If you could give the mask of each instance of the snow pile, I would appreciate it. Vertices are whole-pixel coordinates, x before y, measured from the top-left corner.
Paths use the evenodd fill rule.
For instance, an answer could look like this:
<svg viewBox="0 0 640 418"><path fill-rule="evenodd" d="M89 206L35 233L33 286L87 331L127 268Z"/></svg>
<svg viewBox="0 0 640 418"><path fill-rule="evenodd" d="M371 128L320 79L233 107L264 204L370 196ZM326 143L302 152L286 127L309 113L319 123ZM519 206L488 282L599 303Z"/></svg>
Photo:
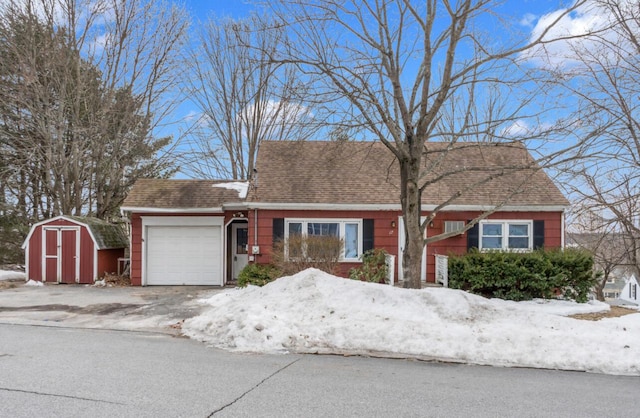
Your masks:
<svg viewBox="0 0 640 418"><path fill-rule="evenodd" d="M392 355L489 365L533 367L597 372L615 374L640 375L640 314L594 322L563 317L544 311L574 311L579 304L559 303L534 302L524 304L487 299L456 290L435 288L418 290L408 290L338 278L311 268L294 276L279 279L264 287L250 287L218 294L203 302L212 306L204 314L186 321L183 327L185 335L205 342L215 347L243 352L372 354L385 353ZM606 309L598 303L580 307L581 312Z"/></svg>
<svg viewBox="0 0 640 418"><path fill-rule="evenodd" d="M25 283L25 286L43 286L43 283L39 281L29 280Z"/></svg>
<svg viewBox="0 0 640 418"><path fill-rule="evenodd" d="M580 314L609 311L611 308L609 304L597 301L590 301L587 303L576 303L571 301L561 300L535 299L531 301L524 301L520 302L508 301L497 299L491 301L506 307L517 308L525 310L543 312L550 314L566 316Z"/></svg>
<svg viewBox="0 0 640 418"><path fill-rule="evenodd" d="M243 199L247 196L249 184L248 182L227 182L225 183L218 183L213 185L213 187L218 187L237 191L239 198Z"/></svg>
<svg viewBox="0 0 640 418"><path fill-rule="evenodd" d="M5 280L24 280L26 277L25 273L21 272L0 270L0 281Z"/></svg>

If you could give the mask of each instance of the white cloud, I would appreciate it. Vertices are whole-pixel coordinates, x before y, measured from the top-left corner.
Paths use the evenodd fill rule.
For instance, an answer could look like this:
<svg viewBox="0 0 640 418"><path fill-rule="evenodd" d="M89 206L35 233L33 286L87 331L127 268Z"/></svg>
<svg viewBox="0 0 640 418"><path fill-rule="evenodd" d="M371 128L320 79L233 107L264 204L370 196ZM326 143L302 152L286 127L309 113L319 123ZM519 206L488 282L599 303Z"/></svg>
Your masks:
<svg viewBox="0 0 640 418"><path fill-rule="evenodd" d="M536 22L537 16L535 15L530 13L526 13L518 23L522 26L529 27L533 28L534 24L535 20Z"/></svg>
<svg viewBox="0 0 640 418"><path fill-rule="evenodd" d="M186 122L192 122L201 119L203 114L202 113L195 110L191 110L184 116L183 120Z"/></svg>
<svg viewBox="0 0 640 418"><path fill-rule="evenodd" d="M499 134L503 137L520 137L525 136L530 134L533 130L527 121L521 120L516 120L509 126L503 129Z"/></svg>
<svg viewBox="0 0 640 418"><path fill-rule="evenodd" d="M626 43L617 32L607 28L614 20L608 10L591 1L563 16L567 9L560 9L540 17L535 24L528 19L532 16L525 16L520 23L525 25L529 24L533 27L530 37L530 42L542 36L543 44L535 47L523 54L521 58L537 66L555 69L568 69L579 65L578 57L582 52L587 51L592 54L596 52L602 40L607 40L612 45L618 45L623 49ZM621 0L621 8L629 10L633 7L634 0ZM550 27L549 32L543 33Z"/></svg>
<svg viewBox="0 0 640 418"><path fill-rule="evenodd" d="M249 137L247 130L252 130L256 128L253 121L258 117L261 117L260 132L260 137L270 140L283 139L301 139L298 137L289 137L292 133L297 135L299 130L296 129L304 120L313 118L313 114L309 108L299 103L291 101L282 101L268 100L258 103L253 103L245 107L237 116L238 120L242 125L244 130L243 135Z"/></svg>
<svg viewBox="0 0 640 418"><path fill-rule="evenodd" d="M103 52L109 41L110 35L106 33L95 36L97 37L90 43L89 50L90 54L99 55Z"/></svg>

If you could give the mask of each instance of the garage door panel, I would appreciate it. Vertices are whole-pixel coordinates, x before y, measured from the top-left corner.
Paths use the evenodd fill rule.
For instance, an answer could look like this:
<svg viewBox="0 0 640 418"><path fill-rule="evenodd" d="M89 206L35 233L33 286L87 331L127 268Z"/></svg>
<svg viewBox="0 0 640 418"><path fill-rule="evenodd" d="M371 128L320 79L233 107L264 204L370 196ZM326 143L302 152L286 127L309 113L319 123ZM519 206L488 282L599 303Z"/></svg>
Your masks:
<svg viewBox="0 0 640 418"><path fill-rule="evenodd" d="M222 285L222 264L221 227L217 226L148 226L147 231L146 247L147 259L146 285Z"/></svg>

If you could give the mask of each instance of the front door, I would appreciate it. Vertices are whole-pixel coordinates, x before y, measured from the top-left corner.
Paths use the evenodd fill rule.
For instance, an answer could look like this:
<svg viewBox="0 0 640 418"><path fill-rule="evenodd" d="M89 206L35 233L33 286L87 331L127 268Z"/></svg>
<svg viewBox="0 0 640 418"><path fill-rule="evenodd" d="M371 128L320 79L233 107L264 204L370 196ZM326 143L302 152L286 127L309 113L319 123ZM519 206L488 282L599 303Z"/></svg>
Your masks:
<svg viewBox="0 0 640 418"><path fill-rule="evenodd" d="M43 227L43 252L44 256L43 265L43 281L62 283L74 283L78 282L79 266L79 227Z"/></svg>
<svg viewBox="0 0 640 418"><path fill-rule="evenodd" d="M235 221L232 225L232 279L237 280L239 272L248 264L248 224L245 222L241 223Z"/></svg>

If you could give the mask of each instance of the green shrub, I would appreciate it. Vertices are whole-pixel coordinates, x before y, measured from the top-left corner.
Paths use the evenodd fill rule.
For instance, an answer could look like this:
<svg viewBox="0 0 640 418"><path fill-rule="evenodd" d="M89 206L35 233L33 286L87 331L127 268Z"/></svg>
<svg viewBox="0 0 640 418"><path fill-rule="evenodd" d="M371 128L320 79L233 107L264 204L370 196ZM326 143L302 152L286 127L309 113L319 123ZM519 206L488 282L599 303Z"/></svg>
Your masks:
<svg viewBox="0 0 640 418"><path fill-rule="evenodd" d="M361 256L362 264L360 267L350 269L349 274L350 279L378 283L386 283L388 275L388 267L386 263L386 258L387 252L382 249L373 249L367 251Z"/></svg>
<svg viewBox="0 0 640 418"><path fill-rule="evenodd" d="M238 287L245 287L248 285L263 286L282 276L282 274L275 266L268 264L258 264L252 263L245 266L238 276Z"/></svg>
<svg viewBox="0 0 640 418"><path fill-rule="evenodd" d="M530 253L496 252L481 253L475 250L465 255L449 257L449 286L485 296L518 301L536 298L551 298L558 295L584 303L595 283L592 272L593 260L591 255L581 250L566 249L564 250L541 250Z"/></svg>

